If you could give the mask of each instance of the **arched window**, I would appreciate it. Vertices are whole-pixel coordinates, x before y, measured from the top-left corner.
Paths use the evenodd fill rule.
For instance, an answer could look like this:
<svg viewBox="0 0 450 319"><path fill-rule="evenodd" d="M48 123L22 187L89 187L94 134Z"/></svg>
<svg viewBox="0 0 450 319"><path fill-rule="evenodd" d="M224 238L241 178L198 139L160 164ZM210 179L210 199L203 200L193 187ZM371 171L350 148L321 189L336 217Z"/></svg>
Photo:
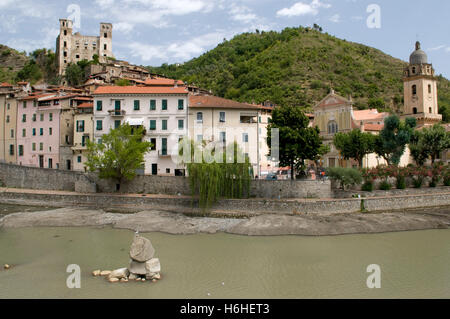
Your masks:
<svg viewBox="0 0 450 319"><path fill-rule="evenodd" d="M412 73L415 74L416 72L416 67L412 67Z"/></svg>
<svg viewBox="0 0 450 319"><path fill-rule="evenodd" d="M417 87L418 86L414 85L412 87L412 94L415 95L417 94Z"/></svg>
<svg viewBox="0 0 450 319"><path fill-rule="evenodd" d="M417 108L415 106L413 109L413 114L417 114L418 112Z"/></svg>
<svg viewBox="0 0 450 319"><path fill-rule="evenodd" d="M334 121L330 121L328 124L328 134L334 134L338 132L338 124Z"/></svg>
<svg viewBox="0 0 450 319"><path fill-rule="evenodd" d="M431 94L432 92L432 88L430 84L428 86L428 93Z"/></svg>

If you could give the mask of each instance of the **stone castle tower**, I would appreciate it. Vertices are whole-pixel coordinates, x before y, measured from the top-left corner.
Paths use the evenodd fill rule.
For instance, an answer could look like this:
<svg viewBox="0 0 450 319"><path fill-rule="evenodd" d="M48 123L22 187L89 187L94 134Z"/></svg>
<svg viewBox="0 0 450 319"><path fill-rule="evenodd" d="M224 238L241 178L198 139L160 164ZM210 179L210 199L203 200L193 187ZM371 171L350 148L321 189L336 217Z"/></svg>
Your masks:
<svg viewBox="0 0 450 319"><path fill-rule="evenodd" d="M98 55L100 62L105 63L108 57L114 58L112 51L112 24L108 23L100 23L100 31L99 36L83 36L78 32L72 35L73 29L73 21L66 19L60 19L60 33L57 38L56 43L56 52L58 64L58 69L59 75L64 75L65 70L69 63L75 63L82 60L92 60L94 55Z"/></svg>
<svg viewBox="0 0 450 319"><path fill-rule="evenodd" d="M418 127L428 126L440 122L443 116L438 113L437 81L435 77L435 72L431 64L428 63L427 54L421 49L420 42L416 42L416 50L411 54L409 64L404 71L404 112L403 110L404 117L416 117Z"/></svg>

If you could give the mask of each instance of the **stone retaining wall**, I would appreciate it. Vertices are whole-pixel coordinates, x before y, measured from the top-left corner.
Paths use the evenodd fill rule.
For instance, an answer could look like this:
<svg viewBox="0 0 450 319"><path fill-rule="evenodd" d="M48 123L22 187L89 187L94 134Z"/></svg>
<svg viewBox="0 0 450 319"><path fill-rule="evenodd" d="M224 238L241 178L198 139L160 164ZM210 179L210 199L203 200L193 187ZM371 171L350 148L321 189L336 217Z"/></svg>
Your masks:
<svg viewBox="0 0 450 319"><path fill-rule="evenodd" d="M74 191L81 193L114 193L116 190L116 184L112 181L98 178L97 174L50 169L45 169L0 163L0 179L6 187L32 189L51 190ZM331 183L328 181L324 182L307 180L289 181L280 181L252 180L250 195L252 197L277 199L278 198L329 198L333 197L331 190ZM120 185L120 193L141 194L184 195L191 195L188 178L182 177L148 176L138 176L130 182L124 183Z"/></svg>
<svg viewBox="0 0 450 319"><path fill-rule="evenodd" d="M155 196L135 196L103 194L80 194L74 193L58 194L19 192L13 190L1 189L0 194L0 202L58 207L63 206L87 206L99 208L126 208L147 210L152 209L160 209L176 211L187 211L197 206L197 202L187 197ZM343 199L317 200L309 199L299 200L245 199L243 200L220 200L213 208L214 210L229 213L242 213L242 215L252 215L266 213L286 214L307 213L348 213L361 212L361 199ZM450 206L450 192L429 194L373 198L363 199L365 208L371 212L442 206Z"/></svg>

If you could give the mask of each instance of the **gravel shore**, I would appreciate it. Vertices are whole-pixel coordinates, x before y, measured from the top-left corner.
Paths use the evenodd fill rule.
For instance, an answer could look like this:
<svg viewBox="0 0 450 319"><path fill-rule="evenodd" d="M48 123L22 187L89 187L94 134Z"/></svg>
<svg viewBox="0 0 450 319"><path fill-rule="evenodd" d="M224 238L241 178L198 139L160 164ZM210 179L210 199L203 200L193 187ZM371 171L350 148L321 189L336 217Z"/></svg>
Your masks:
<svg viewBox="0 0 450 319"><path fill-rule="evenodd" d="M226 218L190 217L183 214L154 210L149 210L132 213L111 213L100 209L78 208L69 207L42 211L11 213L0 218L0 228L41 227L99 227L110 226L114 228L145 232L161 232L173 234L187 234L224 232L233 234L257 236L292 235L303 235L316 236L367 233L375 233L433 229L448 229L450 225L450 207L392 212L340 214L298 214L294 215L280 214L266 214L245 218Z"/></svg>

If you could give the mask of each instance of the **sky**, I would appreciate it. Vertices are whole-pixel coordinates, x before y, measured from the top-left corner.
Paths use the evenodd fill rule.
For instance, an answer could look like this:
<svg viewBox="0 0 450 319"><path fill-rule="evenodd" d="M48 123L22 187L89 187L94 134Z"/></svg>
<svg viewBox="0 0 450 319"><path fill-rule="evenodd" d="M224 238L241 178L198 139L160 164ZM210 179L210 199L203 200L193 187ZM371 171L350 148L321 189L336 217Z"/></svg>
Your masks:
<svg viewBox="0 0 450 319"><path fill-rule="evenodd" d="M0 0L0 43L21 51L30 52L38 48L54 48L59 29L59 18L69 18L75 21L74 31L86 35L99 35L99 22L113 22L113 51L116 58L128 61L134 64L158 66L164 63L183 63L212 49L224 40L244 32L253 32L257 29L279 31L287 27L311 26L316 22L327 33L349 41L361 43L381 50L407 62L417 40L421 43L437 73L450 79L450 1L446 0L290 0L85 0L81 1L21 0Z"/></svg>

